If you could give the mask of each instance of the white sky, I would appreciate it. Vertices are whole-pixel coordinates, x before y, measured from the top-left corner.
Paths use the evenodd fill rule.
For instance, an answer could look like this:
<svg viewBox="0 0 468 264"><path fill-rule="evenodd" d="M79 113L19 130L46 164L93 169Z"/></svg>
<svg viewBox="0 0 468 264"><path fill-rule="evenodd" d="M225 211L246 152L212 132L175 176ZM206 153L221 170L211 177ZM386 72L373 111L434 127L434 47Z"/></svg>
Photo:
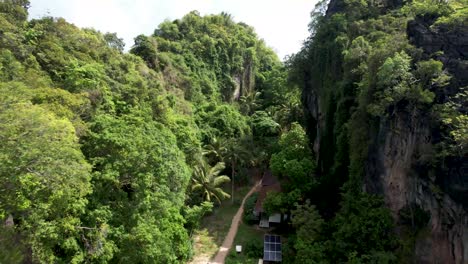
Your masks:
<svg viewBox="0 0 468 264"><path fill-rule="evenodd" d="M91 27L103 32L116 32L120 38L125 40L127 51L133 44L133 38L140 34L151 35L159 24L167 19L172 20L180 18L192 10L198 10L202 15L211 14L217 14L223 11L233 15L236 22L244 22L254 27L258 35L266 41L267 45L273 48L282 59L286 55L298 52L303 42L308 36L308 24L310 20L310 13L318 0L31 0L31 6L29 10L30 18L39 18L44 16L63 17L68 21L80 27Z"/></svg>

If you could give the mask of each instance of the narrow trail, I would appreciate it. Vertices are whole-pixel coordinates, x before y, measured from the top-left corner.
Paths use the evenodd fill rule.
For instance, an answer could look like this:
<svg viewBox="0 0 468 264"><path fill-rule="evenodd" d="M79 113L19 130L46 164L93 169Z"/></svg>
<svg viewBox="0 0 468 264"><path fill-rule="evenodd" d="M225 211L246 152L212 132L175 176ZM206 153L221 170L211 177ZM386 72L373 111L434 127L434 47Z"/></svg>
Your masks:
<svg viewBox="0 0 468 264"><path fill-rule="evenodd" d="M242 217L244 209L244 204L247 198L259 188L262 181L258 181L244 197L240 206L237 212L233 218L229 231L223 242L223 243L215 257L210 263L213 264L221 264L225 262L225 259L229 251L232 246L233 242L238 230L238 227Z"/></svg>

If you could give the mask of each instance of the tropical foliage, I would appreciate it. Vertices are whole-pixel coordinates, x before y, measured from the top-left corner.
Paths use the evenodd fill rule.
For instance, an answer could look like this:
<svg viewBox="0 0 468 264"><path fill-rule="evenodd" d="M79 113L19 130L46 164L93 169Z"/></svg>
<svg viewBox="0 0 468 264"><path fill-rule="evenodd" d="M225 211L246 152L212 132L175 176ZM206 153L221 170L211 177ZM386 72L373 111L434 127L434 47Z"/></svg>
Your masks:
<svg viewBox="0 0 468 264"><path fill-rule="evenodd" d="M328 1L320 1L311 15L310 35L299 52L290 56L283 64L249 25L236 21L227 13L204 16L193 10L182 18L161 23L150 36L136 34L134 45L126 53L123 40L114 33L102 33L92 29L80 29L61 18L46 17L27 21L29 0L2 0L0 4L0 233L0 263L186 263L193 255L192 235L204 215L230 197L233 203L238 185L253 182L251 169L270 170L281 181L282 192L269 192L263 206L267 213L281 212L289 216L283 228L288 241L284 251L284 263L397 263L403 246L395 237L394 219L381 198L363 191L370 150L378 145L383 128L393 129L392 122L404 116L425 121L436 136L431 149L419 154L418 166L426 171L437 191L437 182L431 178L436 172L448 172L448 161L466 158L468 142L466 106L467 92L447 69L447 61L441 52L426 54L408 39L407 30L412 20L424 21L433 32L463 30L467 23L467 0L440 1L416 0L408 2L344 0L327 11ZM409 228L422 229L429 219L425 210L409 205L399 214ZM247 212L252 213L257 195L246 203ZM253 256L258 257L259 246L251 244ZM246 220L253 220L252 214L247 214Z"/></svg>
<svg viewBox="0 0 468 264"><path fill-rule="evenodd" d="M251 136L250 116L261 107L256 89L263 85L260 77L281 64L274 52L261 41L249 25L234 22L231 16L225 13L203 17L194 11L179 20L163 22L152 36L138 35L129 53L124 52L124 42L114 33L101 33L91 29L80 29L62 19L47 17L27 21L29 1L0 1L0 136L2 143L0 147L0 220L13 223L0 230L0 262L17 263L181 263L190 258L192 245L189 236L202 216L211 210L213 203L229 197L230 187L225 185L241 168L249 166L232 147L232 142L243 142ZM204 151L202 147L218 140L229 143L220 157L210 156L200 162ZM223 161L229 162L226 170Z"/></svg>
<svg viewBox="0 0 468 264"><path fill-rule="evenodd" d="M222 185L230 181L230 177L223 175L218 175L225 169L225 164L222 162L218 162L215 166L211 167L205 160L201 160L199 165L194 166L194 172L192 189L193 191L200 190L204 199L210 202L216 199L219 205L222 199L230 198L229 194L223 191Z"/></svg>

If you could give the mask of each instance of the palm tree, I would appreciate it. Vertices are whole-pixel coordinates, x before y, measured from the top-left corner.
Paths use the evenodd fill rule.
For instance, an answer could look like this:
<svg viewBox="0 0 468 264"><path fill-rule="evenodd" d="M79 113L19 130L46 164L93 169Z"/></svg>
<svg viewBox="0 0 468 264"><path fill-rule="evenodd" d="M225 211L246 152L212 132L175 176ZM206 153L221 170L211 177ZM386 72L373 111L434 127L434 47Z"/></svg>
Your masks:
<svg viewBox="0 0 468 264"><path fill-rule="evenodd" d="M204 146L203 155L207 156L212 163L214 159L216 163L217 162L228 163L231 169L231 195L229 195L234 203L234 180L236 172L237 167L252 160L251 153L245 148L246 143L239 139L232 138L228 140L223 138L213 138L210 144Z"/></svg>
<svg viewBox="0 0 468 264"><path fill-rule="evenodd" d="M212 201L214 198L220 205L222 199L229 198L230 196L228 193L224 192L220 186L225 183L230 181L229 177L225 175L218 175L223 171L225 167L224 162L219 162L213 167L209 165L204 158L200 158L199 164L195 165L193 170L194 174L192 179L193 181L192 190L201 190L203 197L206 201Z"/></svg>
<svg viewBox="0 0 468 264"><path fill-rule="evenodd" d="M224 162L224 157L228 151L227 146L226 148L227 142L226 140L222 138L218 138L214 137L211 141L210 144L208 144L203 147L202 154L209 157L207 158L211 161L215 160L215 162Z"/></svg>
<svg viewBox="0 0 468 264"><path fill-rule="evenodd" d="M251 153L245 148L241 142L236 141L233 139L226 147L227 151L224 156L224 160L225 162L229 162L231 167L231 188L232 186L231 195L232 203L234 203L234 180L237 166L241 164L251 160Z"/></svg>
<svg viewBox="0 0 468 264"><path fill-rule="evenodd" d="M240 104L241 112L246 115L252 115L259 106L260 97L261 93L259 92L252 92L248 94L241 96L239 100Z"/></svg>

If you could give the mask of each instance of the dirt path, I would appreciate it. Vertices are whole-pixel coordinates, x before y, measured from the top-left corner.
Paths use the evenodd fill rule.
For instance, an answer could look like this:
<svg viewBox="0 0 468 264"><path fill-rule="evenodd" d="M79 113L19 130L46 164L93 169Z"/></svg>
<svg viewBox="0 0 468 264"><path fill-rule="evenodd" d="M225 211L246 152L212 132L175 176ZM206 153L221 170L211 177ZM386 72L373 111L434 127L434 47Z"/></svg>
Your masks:
<svg viewBox="0 0 468 264"><path fill-rule="evenodd" d="M229 251L232 246L234 239L237 233L238 227L242 217L244 208L244 204L247 198L253 193L259 189L261 182L262 181L258 181L244 197L240 206L237 212L233 218L228 234L225 238L223 243L217 254L211 263L212 264L221 264L225 262L225 259Z"/></svg>

